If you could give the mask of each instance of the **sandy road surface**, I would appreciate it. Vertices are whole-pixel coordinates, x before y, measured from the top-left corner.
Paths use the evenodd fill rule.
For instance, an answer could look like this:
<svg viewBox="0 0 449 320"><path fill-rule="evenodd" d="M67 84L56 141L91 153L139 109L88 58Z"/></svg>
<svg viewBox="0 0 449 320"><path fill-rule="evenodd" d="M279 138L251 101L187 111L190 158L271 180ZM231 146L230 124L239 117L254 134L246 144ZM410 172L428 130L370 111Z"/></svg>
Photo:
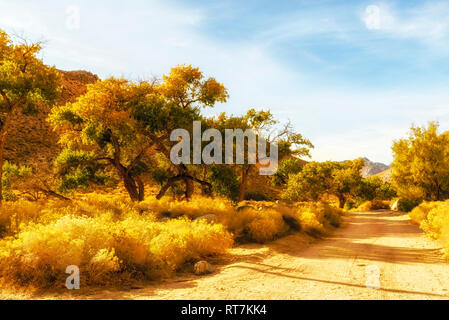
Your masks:
<svg viewBox="0 0 449 320"><path fill-rule="evenodd" d="M449 264L443 260L440 248L437 243L426 238L417 226L411 224L407 214L386 211L350 213L345 218L345 226L337 230L324 240L315 240L299 234L292 235L265 246L257 245L247 245L234 249L229 261L213 274L205 277L190 276L124 291L115 290L81 294L71 298L104 299L449 299ZM380 271L380 286L379 290L366 288L367 278L371 284L376 285L375 277L366 268ZM70 296L58 295L59 299Z"/></svg>

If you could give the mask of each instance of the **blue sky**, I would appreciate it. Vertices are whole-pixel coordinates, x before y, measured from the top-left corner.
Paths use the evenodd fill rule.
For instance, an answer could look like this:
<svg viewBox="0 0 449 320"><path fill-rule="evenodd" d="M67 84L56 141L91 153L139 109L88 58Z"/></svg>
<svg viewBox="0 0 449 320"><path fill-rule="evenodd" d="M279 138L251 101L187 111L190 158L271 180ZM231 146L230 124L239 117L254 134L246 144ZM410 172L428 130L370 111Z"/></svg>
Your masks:
<svg viewBox="0 0 449 320"><path fill-rule="evenodd" d="M184 63L199 66L202 71L225 84L231 95L230 101L205 112L209 115L224 111L238 115L251 107L271 109L276 117L284 121L290 120L297 130L313 141L316 148L312 153L314 160L341 160L364 156L376 161L388 163L392 160L391 149L392 140L405 136L412 123L421 125L430 120L439 120L443 130L449 130L449 2L437 1L258 1L131 1L50 1L0 0L0 28L33 39L47 41L43 56L44 62L68 70L84 69L95 73L101 77L122 76L134 79L160 76L173 66Z"/></svg>

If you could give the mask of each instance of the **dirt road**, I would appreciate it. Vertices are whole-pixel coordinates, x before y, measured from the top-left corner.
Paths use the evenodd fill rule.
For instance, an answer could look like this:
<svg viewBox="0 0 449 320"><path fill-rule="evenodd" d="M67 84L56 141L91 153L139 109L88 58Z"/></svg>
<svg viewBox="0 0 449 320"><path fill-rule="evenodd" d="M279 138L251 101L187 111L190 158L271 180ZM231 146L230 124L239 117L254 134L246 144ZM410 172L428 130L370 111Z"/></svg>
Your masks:
<svg viewBox="0 0 449 320"><path fill-rule="evenodd" d="M417 226L411 224L407 214L385 211L379 212L352 213L345 217L345 226L337 230L324 240L315 240L299 234L289 236L268 245L247 245L234 249L229 261L213 274L205 277L191 276L125 291L106 291L83 295L83 298L94 299L334 299L449 299L449 264L443 260L440 248L436 242L426 239ZM366 283L376 287L376 271L380 271L379 289L368 289Z"/></svg>

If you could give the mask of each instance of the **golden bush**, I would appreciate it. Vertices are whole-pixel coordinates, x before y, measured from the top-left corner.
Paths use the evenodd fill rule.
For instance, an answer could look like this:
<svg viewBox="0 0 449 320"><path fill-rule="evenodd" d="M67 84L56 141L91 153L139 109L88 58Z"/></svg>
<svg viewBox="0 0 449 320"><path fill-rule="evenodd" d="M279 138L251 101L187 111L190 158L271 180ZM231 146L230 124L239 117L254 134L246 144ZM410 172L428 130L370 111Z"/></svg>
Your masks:
<svg viewBox="0 0 449 320"><path fill-rule="evenodd" d="M420 205L416 207L410 212L409 211L409 216L412 220L414 223L421 224L422 221L426 220L428 215L431 210L438 207L444 203L442 202L437 201L439 202L424 202L420 204Z"/></svg>
<svg viewBox="0 0 449 320"><path fill-rule="evenodd" d="M321 202L317 203L310 202L312 203L300 203L297 208L296 215L300 223L302 230L309 234L314 235L319 235L325 233L327 228L331 226L334 227L338 227L341 223L343 212L344 211L340 209Z"/></svg>
<svg viewBox="0 0 449 320"><path fill-rule="evenodd" d="M271 209L259 210L251 208L246 208L236 212L232 215L228 216L224 223L236 236L237 239L241 239L245 241L252 241L262 243L274 240L282 236L287 232L288 228L283 219L281 212Z"/></svg>
<svg viewBox="0 0 449 320"><path fill-rule="evenodd" d="M359 211L368 211L386 209L390 209L390 201L384 200L374 200L370 201L367 201L361 204L356 210Z"/></svg>
<svg viewBox="0 0 449 320"><path fill-rule="evenodd" d="M64 272L67 266L76 264L80 268L82 285L105 285L121 282L170 276L197 261L223 254L237 241L262 243L274 240L285 235L292 230L297 230L285 218L295 219L302 230L313 235L324 233L328 227L340 225L342 211L324 203L301 203L294 206L285 206L269 202L245 202L236 207L226 199L197 197L189 201L158 200L151 198L137 204L120 195L84 194L71 201L26 202L6 203L0 210L0 225L3 237L0 241L0 279L6 284L30 285L38 287L63 286L68 275ZM216 215L215 222L195 219L205 215Z"/></svg>
<svg viewBox="0 0 449 320"><path fill-rule="evenodd" d="M62 285L66 277L65 270L68 265L79 265L85 285L110 283L123 280L128 274L129 278L143 277L151 279L158 277L171 275L189 260L199 260L208 256L222 254L233 244L232 235L220 224L213 225L202 221L191 222L185 219L173 220L169 222L156 222L153 217L146 217L130 214L124 220L114 221L107 215L94 217L68 215L46 225L33 223L23 226L14 238L6 238L0 242L0 271L3 281L25 285L44 287L56 284Z"/></svg>
<svg viewBox="0 0 449 320"><path fill-rule="evenodd" d="M208 197L201 197L199 196L187 201L172 200L166 197L165 197L158 201L155 197L150 197L135 206L141 211L150 211L156 213L159 217L166 216L173 217L185 216L194 219L209 214L213 214L219 217L223 216L234 210L231 202L223 198L216 197L212 198Z"/></svg>
<svg viewBox="0 0 449 320"><path fill-rule="evenodd" d="M437 239L441 237L443 231L449 223L449 203L441 203L429 211L426 218L421 221L420 226L428 235L435 239Z"/></svg>
<svg viewBox="0 0 449 320"><path fill-rule="evenodd" d="M69 202L60 200L40 201L33 202L22 200L14 202L4 202L0 208L0 236L12 235L19 231L19 227L23 224L26 224L32 222L39 222L52 221L69 213L69 211L63 211L69 204Z"/></svg>
<svg viewBox="0 0 449 320"><path fill-rule="evenodd" d="M421 229L425 231L427 235L434 239L437 239L442 245L445 253L445 257L449 260L449 201L442 202L441 200L437 202L424 202L409 213L410 218L416 223L419 223Z"/></svg>

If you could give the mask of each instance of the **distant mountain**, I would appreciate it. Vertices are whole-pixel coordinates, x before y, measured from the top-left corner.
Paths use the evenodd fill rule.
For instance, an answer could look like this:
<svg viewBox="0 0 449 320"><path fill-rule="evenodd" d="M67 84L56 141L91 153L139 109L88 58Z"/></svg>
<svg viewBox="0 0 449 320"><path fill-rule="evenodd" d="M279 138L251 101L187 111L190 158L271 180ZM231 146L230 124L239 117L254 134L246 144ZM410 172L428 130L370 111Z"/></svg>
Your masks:
<svg viewBox="0 0 449 320"><path fill-rule="evenodd" d="M365 164L361 172L363 177L367 177L371 176L376 175L389 169L390 169L390 166L383 164L384 163L373 162L366 158L364 158Z"/></svg>
<svg viewBox="0 0 449 320"><path fill-rule="evenodd" d="M392 177L392 168L390 168L386 170L379 173L374 176L378 177L382 178L381 179L385 181L390 182Z"/></svg>

